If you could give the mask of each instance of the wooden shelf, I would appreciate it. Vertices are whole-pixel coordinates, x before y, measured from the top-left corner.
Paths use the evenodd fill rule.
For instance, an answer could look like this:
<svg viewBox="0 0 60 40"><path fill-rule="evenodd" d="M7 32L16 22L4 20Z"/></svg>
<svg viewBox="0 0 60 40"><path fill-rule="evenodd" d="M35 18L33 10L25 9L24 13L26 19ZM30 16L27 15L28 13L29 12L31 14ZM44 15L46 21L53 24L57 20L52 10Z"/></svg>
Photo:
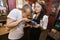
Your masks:
<svg viewBox="0 0 60 40"><path fill-rule="evenodd" d="M0 22L2 22L6 21L7 17L8 16L0 16Z"/></svg>

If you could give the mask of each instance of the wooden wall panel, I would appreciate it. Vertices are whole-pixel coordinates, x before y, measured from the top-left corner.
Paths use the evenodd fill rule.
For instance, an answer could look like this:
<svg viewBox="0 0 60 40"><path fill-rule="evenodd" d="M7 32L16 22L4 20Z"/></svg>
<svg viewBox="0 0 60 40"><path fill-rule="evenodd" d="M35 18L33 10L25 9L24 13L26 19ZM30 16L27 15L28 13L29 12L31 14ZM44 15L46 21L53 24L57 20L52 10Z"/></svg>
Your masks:
<svg viewBox="0 0 60 40"><path fill-rule="evenodd" d="M8 0L9 11L13 10L12 9L16 8L16 0Z"/></svg>
<svg viewBox="0 0 60 40"><path fill-rule="evenodd" d="M56 19L56 15L54 16L50 16L51 9L52 5L53 4L55 0L49 0L47 7L47 14L49 17L49 19L48 28L52 28ZM55 14L56 14L56 13L55 12Z"/></svg>

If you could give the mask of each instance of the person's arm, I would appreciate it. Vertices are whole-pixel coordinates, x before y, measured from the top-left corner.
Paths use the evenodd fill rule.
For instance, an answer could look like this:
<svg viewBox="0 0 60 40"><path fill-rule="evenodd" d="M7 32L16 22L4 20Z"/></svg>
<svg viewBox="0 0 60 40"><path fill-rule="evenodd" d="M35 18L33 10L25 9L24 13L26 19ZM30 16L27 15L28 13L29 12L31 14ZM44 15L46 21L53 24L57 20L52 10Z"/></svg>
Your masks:
<svg viewBox="0 0 60 40"><path fill-rule="evenodd" d="M17 26L22 22L27 21L31 21L29 19L25 18L23 18L17 21L9 18L8 17L7 22L6 27L7 25L6 29L9 30Z"/></svg>
<svg viewBox="0 0 60 40"><path fill-rule="evenodd" d="M20 24L21 21L20 20L18 21L14 20L10 18L8 18L7 21L6 26L6 30L8 30L8 31L13 28L17 26L19 22Z"/></svg>
<svg viewBox="0 0 60 40"><path fill-rule="evenodd" d="M7 25L6 26L10 28L12 28L16 26L21 22L24 20L22 19L18 20L18 21L8 18L7 21Z"/></svg>
<svg viewBox="0 0 60 40"><path fill-rule="evenodd" d="M34 26L36 28L40 28L44 30L48 29L47 28L48 22L48 16L45 15L41 21L41 23Z"/></svg>
<svg viewBox="0 0 60 40"><path fill-rule="evenodd" d="M40 26L40 24L35 25L32 27L36 28L39 28Z"/></svg>
<svg viewBox="0 0 60 40"><path fill-rule="evenodd" d="M43 22L41 27L42 27L43 30L46 30L47 29L48 21L48 16L46 15L45 14L42 20L42 22Z"/></svg>

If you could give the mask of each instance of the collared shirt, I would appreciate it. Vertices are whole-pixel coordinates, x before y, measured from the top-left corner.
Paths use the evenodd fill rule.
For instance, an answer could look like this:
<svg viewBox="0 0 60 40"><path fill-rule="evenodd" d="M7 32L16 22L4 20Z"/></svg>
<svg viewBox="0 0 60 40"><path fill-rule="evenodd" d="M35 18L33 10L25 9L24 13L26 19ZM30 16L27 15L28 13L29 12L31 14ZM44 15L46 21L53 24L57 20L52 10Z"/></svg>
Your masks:
<svg viewBox="0 0 60 40"><path fill-rule="evenodd" d="M8 37L10 39L20 39L24 34L23 30L24 26L25 25L21 22L14 31L10 31ZM22 15L22 11L21 11L17 9L13 9L9 14L7 17L17 21L23 18Z"/></svg>

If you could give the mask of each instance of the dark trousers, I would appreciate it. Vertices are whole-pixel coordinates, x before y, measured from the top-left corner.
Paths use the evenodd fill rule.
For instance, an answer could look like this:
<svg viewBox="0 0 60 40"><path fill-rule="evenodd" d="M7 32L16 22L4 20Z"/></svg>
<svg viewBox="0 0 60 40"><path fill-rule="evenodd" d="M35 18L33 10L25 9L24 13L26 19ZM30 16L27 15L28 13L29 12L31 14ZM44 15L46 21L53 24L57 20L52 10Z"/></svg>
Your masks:
<svg viewBox="0 0 60 40"><path fill-rule="evenodd" d="M39 40L40 35L41 31L41 29L39 28L25 28L24 31L25 31L24 34L25 38L24 36L24 40Z"/></svg>
<svg viewBox="0 0 60 40"><path fill-rule="evenodd" d="M41 34L41 29L39 28L32 28L30 34L30 40L39 40L40 32Z"/></svg>

